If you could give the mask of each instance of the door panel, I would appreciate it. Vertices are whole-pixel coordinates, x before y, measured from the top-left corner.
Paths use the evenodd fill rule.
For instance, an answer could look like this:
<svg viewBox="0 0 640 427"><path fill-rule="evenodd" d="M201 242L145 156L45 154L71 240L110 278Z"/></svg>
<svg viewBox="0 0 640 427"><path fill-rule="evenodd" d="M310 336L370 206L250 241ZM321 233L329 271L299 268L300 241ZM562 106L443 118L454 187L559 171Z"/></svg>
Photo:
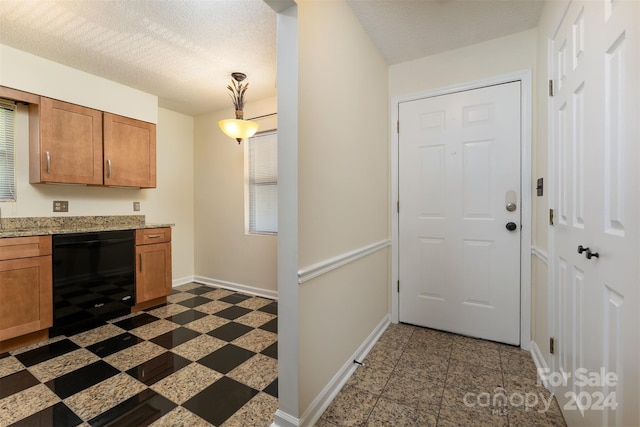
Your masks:
<svg viewBox="0 0 640 427"><path fill-rule="evenodd" d="M556 339L556 352L551 358L551 369L566 378L563 384L554 384L553 388L569 425L639 425L640 375L638 370L640 309L639 283L640 211L638 206L639 126L639 54L638 29L640 21L638 1L572 1L552 39L550 57L553 72L552 77L558 89L549 102L553 120L551 165L554 172L554 197L552 201L557 220L551 231L550 248L552 311L552 334ZM577 381L576 374L580 369L599 378L613 374L618 380L587 383ZM579 246L590 249L578 251Z"/></svg>
<svg viewBox="0 0 640 427"><path fill-rule="evenodd" d="M398 106L401 129L399 137L400 261L400 321L519 345L520 276L520 82L515 82L402 103ZM516 211L508 211L505 206L508 194L513 194ZM509 232L504 225L512 221L516 228Z"/></svg>

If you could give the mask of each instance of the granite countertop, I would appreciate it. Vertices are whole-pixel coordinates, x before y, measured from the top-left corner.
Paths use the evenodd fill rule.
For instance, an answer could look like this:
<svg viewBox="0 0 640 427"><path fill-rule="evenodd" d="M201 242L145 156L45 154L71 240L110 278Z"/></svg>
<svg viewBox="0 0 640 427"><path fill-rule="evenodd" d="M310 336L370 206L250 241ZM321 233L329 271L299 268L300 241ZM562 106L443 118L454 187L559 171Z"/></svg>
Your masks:
<svg viewBox="0 0 640 427"><path fill-rule="evenodd" d="M13 237L24 237L41 235L64 234L105 231L171 227L175 224L160 224L146 223L144 215L123 215L121 216L77 216L55 217L30 217L4 218L0 219L0 238Z"/></svg>

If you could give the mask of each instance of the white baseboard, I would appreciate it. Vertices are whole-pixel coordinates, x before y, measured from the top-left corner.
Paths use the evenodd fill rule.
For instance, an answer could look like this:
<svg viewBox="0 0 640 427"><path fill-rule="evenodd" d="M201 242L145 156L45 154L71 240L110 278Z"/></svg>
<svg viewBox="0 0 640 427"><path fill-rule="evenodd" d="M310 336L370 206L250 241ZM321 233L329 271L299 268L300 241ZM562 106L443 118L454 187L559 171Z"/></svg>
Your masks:
<svg viewBox="0 0 640 427"><path fill-rule="evenodd" d="M192 281L202 284L209 285L230 290L267 298L269 299L278 300L278 295L277 291L263 289L241 284L219 280L201 276L194 276Z"/></svg>
<svg viewBox="0 0 640 427"><path fill-rule="evenodd" d="M192 275L190 276L189 276L177 279L173 279L172 282L172 287L176 287L185 284L190 283L194 281L194 276Z"/></svg>
<svg viewBox="0 0 640 427"><path fill-rule="evenodd" d="M539 374L541 371L545 372L549 372L548 366L536 342L532 340L531 343L531 355L536 366L538 374L538 379L539 383L544 385L548 389L547 385L545 383L542 379Z"/></svg>
<svg viewBox="0 0 640 427"><path fill-rule="evenodd" d="M294 417L287 413L277 408L277 410L274 417L274 421L271 425L271 427L300 427L300 421L298 418Z"/></svg>
<svg viewBox="0 0 640 427"><path fill-rule="evenodd" d="M366 339L345 363L313 401L299 420L301 427L313 426L321 416L351 376L358 366L352 361L356 360L361 361L369 352L389 325L390 323L390 316L388 313L379 323Z"/></svg>

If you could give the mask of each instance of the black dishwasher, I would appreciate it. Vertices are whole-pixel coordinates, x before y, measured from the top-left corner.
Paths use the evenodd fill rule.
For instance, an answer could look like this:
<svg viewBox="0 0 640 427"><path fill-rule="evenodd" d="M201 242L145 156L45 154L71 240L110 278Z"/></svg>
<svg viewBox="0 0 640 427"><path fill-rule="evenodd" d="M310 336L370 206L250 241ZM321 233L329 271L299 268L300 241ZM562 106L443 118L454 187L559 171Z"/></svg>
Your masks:
<svg viewBox="0 0 640 427"><path fill-rule="evenodd" d="M135 303L135 230L127 230L53 235L53 293L54 299L53 326L50 331L51 336L63 334L70 335L105 323L106 320L130 313L131 308Z"/></svg>

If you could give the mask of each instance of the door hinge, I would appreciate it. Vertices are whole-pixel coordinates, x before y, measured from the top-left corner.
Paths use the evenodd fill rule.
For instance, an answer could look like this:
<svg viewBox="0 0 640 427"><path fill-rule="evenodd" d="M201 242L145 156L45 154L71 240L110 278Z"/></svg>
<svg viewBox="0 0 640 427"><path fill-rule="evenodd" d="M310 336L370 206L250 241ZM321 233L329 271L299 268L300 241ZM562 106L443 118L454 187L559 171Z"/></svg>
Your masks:
<svg viewBox="0 0 640 427"><path fill-rule="evenodd" d="M399 201L397 201L397 213L399 213Z"/></svg>
<svg viewBox="0 0 640 427"><path fill-rule="evenodd" d="M549 225L554 225L554 211L553 209L549 209Z"/></svg>
<svg viewBox="0 0 640 427"><path fill-rule="evenodd" d="M399 119L397 122L397 133L399 133Z"/></svg>
<svg viewBox="0 0 640 427"><path fill-rule="evenodd" d="M398 279L397 284L397 291L399 294L400 288L400 282Z"/></svg>
<svg viewBox="0 0 640 427"><path fill-rule="evenodd" d="M555 350L555 339L554 337L550 337L549 342L549 352L550 354L554 354Z"/></svg>
<svg viewBox="0 0 640 427"><path fill-rule="evenodd" d="M551 78L549 81L549 96L552 97L554 96L554 86L553 81Z"/></svg>

